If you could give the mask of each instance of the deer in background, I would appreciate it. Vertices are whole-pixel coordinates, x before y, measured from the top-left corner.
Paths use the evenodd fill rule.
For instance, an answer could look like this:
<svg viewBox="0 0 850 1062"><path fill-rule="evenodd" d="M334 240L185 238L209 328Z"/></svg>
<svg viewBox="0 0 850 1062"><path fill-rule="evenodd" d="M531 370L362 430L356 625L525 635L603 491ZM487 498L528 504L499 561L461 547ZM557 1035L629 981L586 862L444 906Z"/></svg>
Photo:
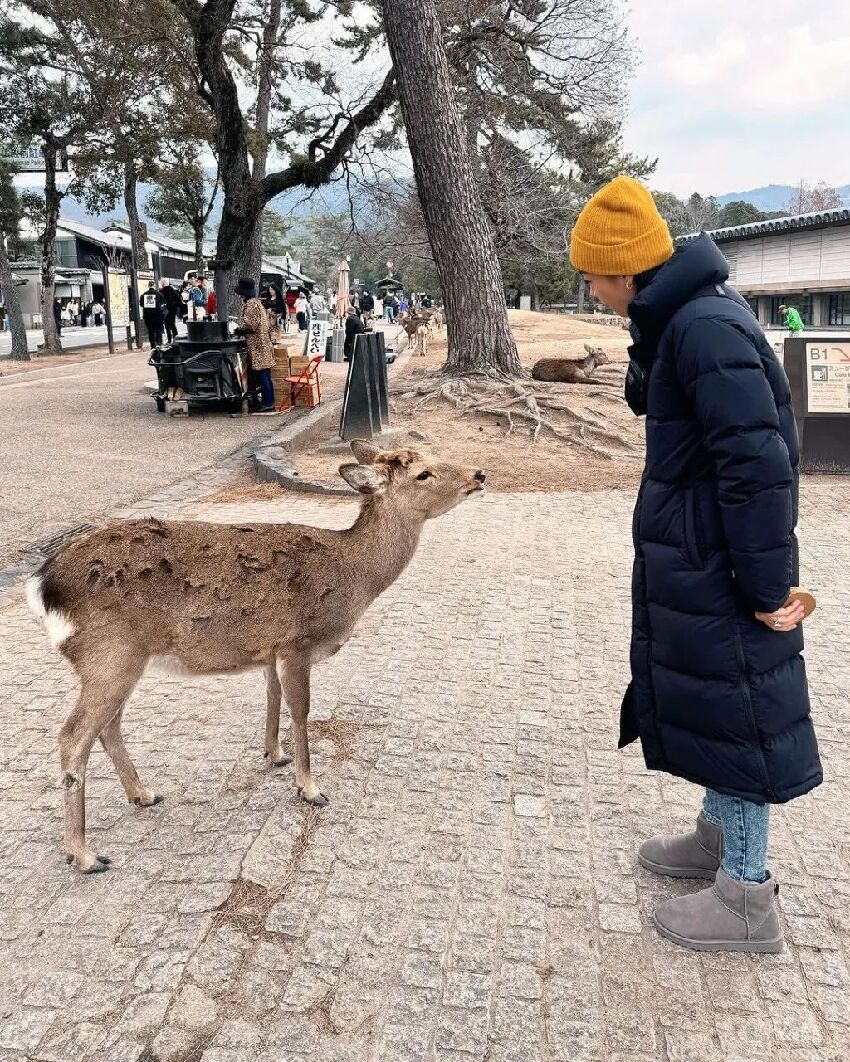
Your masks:
<svg viewBox="0 0 850 1062"><path fill-rule="evenodd" d="M610 360L607 354L600 348L593 348L584 343L586 357L579 360L563 358L548 358L537 361L532 368L532 377L537 380L547 382L594 384L599 380L593 376L597 367L609 364Z"/></svg>
<svg viewBox="0 0 850 1062"><path fill-rule="evenodd" d="M45 563L26 588L31 607L44 621L52 642L73 667L81 681L78 702L60 729L59 744L65 807L65 851L67 860L83 873L106 871L110 859L91 853L85 837L85 777L90 750L98 737L112 761L129 800L144 808L163 799L142 784L124 743L120 726L124 707L138 681L150 666L183 675L229 674L264 669L267 691L265 754L275 767L291 763L278 740L281 701L284 696L291 714L297 791L307 803L324 807L328 802L311 773L307 731L312 666L340 651L368 606L400 576L414 555L424 523L447 512L484 487L483 471L439 461L413 450L382 451L365 441L350 444L357 462L341 466L340 475L364 497L354 526L341 531L291 524L226 525L146 519L113 524L69 543Z"/></svg>

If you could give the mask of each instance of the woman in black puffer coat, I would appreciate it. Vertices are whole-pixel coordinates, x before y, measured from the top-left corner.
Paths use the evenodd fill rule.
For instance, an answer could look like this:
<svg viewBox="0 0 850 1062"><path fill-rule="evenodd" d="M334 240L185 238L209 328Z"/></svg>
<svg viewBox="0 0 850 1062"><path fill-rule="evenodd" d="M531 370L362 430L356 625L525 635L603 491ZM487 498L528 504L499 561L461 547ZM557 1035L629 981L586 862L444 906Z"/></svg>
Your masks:
<svg viewBox="0 0 850 1062"><path fill-rule="evenodd" d="M636 414L646 414L646 465L634 514L632 681L622 704L620 747L640 737L647 766L693 781L707 790L695 831L682 837L654 837L643 844L638 860L656 874L715 879L713 888L663 904L655 914L661 934L685 946L706 950L779 951L782 945L774 898L776 886L766 868L769 807L806 793L823 780L809 708L799 601L787 602L799 579L796 537L799 450L787 378L747 304L726 283L729 268L719 250L705 233L674 252L667 229L645 187L629 178L618 178L587 203L572 236L571 259L599 299L631 319L633 339L626 397Z"/></svg>

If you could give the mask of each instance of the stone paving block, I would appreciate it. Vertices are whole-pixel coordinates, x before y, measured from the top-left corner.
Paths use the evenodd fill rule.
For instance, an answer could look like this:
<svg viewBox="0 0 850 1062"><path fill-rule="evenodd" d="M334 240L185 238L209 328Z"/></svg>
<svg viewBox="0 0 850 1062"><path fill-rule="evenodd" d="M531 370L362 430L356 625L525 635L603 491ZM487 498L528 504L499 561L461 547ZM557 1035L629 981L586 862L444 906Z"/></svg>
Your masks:
<svg viewBox="0 0 850 1062"><path fill-rule="evenodd" d="M29 1008L7 1011L0 1022L0 1047L23 1054L34 1053L56 1017L56 1010Z"/></svg>

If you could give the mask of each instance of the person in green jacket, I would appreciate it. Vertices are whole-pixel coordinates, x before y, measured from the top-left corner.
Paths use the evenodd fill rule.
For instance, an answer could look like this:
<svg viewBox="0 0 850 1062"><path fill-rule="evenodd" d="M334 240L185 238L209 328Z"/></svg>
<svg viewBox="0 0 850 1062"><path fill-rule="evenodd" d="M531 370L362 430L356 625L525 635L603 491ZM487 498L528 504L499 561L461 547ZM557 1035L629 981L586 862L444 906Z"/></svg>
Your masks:
<svg viewBox="0 0 850 1062"><path fill-rule="evenodd" d="M796 337L803 331L804 327L802 319L798 311L794 308L781 305L778 312L784 317L785 327L787 327L792 337Z"/></svg>

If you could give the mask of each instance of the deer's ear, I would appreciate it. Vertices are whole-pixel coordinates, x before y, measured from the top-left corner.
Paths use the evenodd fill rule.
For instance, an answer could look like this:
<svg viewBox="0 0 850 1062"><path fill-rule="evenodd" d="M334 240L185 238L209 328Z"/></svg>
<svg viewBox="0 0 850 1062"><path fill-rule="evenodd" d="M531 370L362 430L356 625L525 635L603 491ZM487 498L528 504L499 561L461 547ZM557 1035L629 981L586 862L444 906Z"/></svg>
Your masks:
<svg viewBox="0 0 850 1062"><path fill-rule="evenodd" d="M346 464L339 468L340 475L354 490L367 495L374 495L386 491L387 479L383 473L370 464Z"/></svg>
<svg viewBox="0 0 850 1062"><path fill-rule="evenodd" d="M382 451L370 442L366 440L353 440L350 444L353 453L359 464L364 465L373 465Z"/></svg>

